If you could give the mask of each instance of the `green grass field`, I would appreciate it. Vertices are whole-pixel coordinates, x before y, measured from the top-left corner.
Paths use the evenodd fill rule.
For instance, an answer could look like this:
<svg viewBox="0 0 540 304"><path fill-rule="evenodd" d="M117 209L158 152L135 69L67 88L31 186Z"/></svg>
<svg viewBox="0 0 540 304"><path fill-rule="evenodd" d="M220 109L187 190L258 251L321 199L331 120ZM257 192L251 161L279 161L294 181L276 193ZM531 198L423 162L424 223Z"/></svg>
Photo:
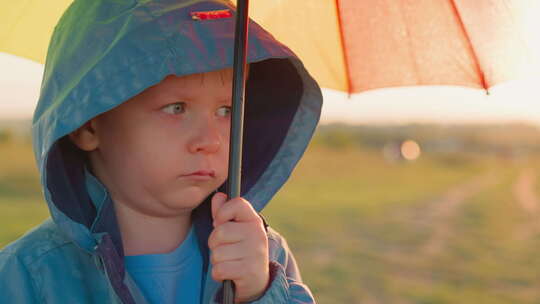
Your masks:
<svg viewBox="0 0 540 304"><path fill-rule="evenodd" d="M442 304L451 303L498 304L509 303L540 304L540 204L536 197L540 190L540 182L536 179L540 161L533 158L515 160L473 155L424 155L415 162L387 163L378 151L353 148L331 149L316 145L309 148L290 180L263 212L270 225L286 237L298 261L304 280L311 288L319 303L395 303ZM49 216L43 201L30 146L18 144L1 144L0 149L0 248Z"/></svg>

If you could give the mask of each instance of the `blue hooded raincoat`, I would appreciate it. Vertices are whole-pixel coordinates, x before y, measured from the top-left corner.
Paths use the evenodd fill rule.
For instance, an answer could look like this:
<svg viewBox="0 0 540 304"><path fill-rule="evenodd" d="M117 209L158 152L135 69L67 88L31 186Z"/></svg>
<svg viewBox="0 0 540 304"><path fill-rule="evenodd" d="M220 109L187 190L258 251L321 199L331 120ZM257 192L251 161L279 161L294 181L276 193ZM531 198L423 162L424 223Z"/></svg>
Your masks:
<svg viewBox="0 0 540 304"><path fill-rule="evenodd" d="M75 0L55 27L48 51L39 101L34 115L32 131L35 156L40 173L44 196L52 217L0 251L0 303L147 303L142 293L125 269L121 237L110 196L99 208L94 207L84 184L85 157L66 136L92 118L115 107L171 74L180 76L232 67L234 40L234 7L226 0L91 0ZM250 22L248 61L251 65L246 94L242 194L259 213L286 181L305 150L319 120L322 103L320 88L293 53L254 22ZM268 226L271 283L262 297L251 303L314 303L311 292L302 282L295 260L283 238ZM221 303L221 284L212 279L207 242L212 229L210 202L208 198L191 213L203 260L201 291L202 303ZM195 11L210 11L230 8L233 17L213 20L193 20L189 13Z"/></svg>

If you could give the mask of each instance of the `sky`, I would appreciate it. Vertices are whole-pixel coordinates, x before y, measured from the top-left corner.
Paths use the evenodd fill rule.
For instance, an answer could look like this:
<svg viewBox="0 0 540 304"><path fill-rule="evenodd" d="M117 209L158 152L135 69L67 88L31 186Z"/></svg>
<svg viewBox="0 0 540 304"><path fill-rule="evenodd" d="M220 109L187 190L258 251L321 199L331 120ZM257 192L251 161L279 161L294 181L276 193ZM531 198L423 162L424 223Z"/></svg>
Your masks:
<svg viewBox="0 0 540 304"><path fill-rule="evenodd" d="M342 122L352 124L396 124L417 122L422 123L491 123L524 122L540 126L540 99L537 89L540 83L540 77L510 82L490 88L490 96L480 90L458 87L433 86L379 89L349 96L345 93L322 88L324 100L321 123ZM30 119L38 99L43 69L43 65L18 57L0 52L0 119Z"/></svg>

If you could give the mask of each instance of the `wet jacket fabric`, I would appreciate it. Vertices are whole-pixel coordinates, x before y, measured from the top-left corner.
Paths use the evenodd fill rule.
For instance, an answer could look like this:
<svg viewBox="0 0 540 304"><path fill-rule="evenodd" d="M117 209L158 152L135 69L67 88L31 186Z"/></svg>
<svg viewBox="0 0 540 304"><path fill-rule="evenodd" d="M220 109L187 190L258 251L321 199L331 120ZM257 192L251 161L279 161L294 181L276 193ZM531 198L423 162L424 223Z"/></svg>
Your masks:
<svg viewBox="0 0 540 304"><path fill-rule="evenodd" d="M224 0L91 0L75 0L66 11L55 28L49 47L38 104L34 114L32 129L34 151L46 202L52 217L0 251L0 303L149 303L124 267L124 256L121 237L110 196L103 194L101 203L94 205L84 184L86 157L66 136L92 118L115 107L171 74L180 76L232 67L234 42L234 7ZM287 180L305 150L319 120L322 103L320 88L293 53L254 22L250 22L248 60L251 64L246 93L241 195L251 203L256 211L260 212ZM315 303L310 290L302 281L296 262L284 238L271 227L267 227L271 281L265 293L253 303ZM191 214L203 261L201 295L201 303L220 303L222 298L220 284L212 279L207 242L212 229L210 202L208 197ZM189 13L196 11L212 11L230 9L233 17L213 20L194 20Z"/></svg>

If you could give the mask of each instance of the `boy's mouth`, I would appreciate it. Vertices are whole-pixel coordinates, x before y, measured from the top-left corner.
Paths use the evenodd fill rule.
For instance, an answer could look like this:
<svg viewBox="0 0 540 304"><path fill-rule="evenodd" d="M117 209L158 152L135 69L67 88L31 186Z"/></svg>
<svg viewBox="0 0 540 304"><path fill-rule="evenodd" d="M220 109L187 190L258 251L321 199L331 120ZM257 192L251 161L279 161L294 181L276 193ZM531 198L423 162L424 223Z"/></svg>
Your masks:
<svg viewBox="0 0 540 304"><path fill-rule="evenodd" d="M194 172L182 176L189 177L194 177L198 176L203 177L211 177L211 178L215 177L215 172L212 170L201 170Z"/></svg>

